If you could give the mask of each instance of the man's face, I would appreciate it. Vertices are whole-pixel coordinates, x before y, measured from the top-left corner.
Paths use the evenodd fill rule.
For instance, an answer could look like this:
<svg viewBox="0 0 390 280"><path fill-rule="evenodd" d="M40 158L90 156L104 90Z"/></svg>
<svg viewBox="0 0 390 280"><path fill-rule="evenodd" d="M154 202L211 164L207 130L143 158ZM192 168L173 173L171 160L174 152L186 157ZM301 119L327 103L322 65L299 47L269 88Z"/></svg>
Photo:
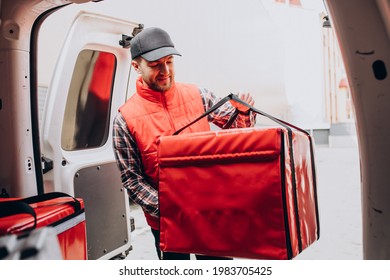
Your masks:
<svg viewBox="0 0 390 280"><path fill-rule="evenodd" d="M148 61L142 58L132 61L132 64L136 71L140 74L142 78L144 83L150 88L155 91L164 92L170 89L174 80L174 60L173 56L167 56L155 61Z"/></svg>

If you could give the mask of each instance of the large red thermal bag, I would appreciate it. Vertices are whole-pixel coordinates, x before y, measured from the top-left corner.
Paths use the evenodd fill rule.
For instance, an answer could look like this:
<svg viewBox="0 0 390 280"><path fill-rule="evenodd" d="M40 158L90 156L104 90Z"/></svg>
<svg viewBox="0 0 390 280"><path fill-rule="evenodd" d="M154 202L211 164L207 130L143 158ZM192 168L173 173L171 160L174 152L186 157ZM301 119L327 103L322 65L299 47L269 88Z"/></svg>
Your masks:
<svg viewBox="0 0 390 280"><path fill-rule="evenodd" d="M4 236L10 234L22 235L30 232L36 228L49 227L53 227L57 235L63 259L68 260L83 260L87 259L86 233L86 225L84 207L84 203L82 199L72 197L63 193L53 192L21 199L15 198L4 198L0 199L0 236Z"/></svg>
<svg viewBox="0 0 390 280"><path fill-rule="evenodd" d="M283 127L271 128L243 128L165 136L160 138L158 147L159 167L160 242L161 251L200 254L204 255L256 259L273 259L277 260L292 259L319 238L319 220L313 147L313 141L308 133L302 130L292 129L285 122L275 119ZM265 114L251 106L253 112Z"/></svg>

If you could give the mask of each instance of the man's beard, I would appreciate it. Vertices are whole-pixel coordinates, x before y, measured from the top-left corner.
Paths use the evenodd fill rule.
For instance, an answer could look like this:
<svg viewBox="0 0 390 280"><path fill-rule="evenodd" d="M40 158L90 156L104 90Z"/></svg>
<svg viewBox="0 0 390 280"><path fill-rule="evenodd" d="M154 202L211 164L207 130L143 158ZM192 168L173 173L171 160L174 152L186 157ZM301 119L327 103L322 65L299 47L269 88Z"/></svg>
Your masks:
<svg viewBox="0 0 390 280"><path fill-rule="evenodd" d="M173 82L173 80L174 79L170 78L168 83L164 85L159 85L157 82L151 83L150 88L155 91L160 92L164 92L168 91L171 87Z"/></svg>

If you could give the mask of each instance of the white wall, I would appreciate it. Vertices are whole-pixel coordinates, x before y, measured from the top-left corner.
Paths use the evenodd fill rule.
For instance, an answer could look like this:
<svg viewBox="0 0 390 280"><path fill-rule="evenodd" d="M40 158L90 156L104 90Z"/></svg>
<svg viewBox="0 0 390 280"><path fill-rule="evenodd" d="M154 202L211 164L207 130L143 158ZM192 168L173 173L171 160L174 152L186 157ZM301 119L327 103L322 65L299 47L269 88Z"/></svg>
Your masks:
<svg viewBox="0 0 390 280"><path fill-rule="evenodd" d="M284 78L285 92L288 104L288 120L293 123L304 128L320 128L329 127L329 125L325 120L324 74L323 51L322 20L317 9L296 7L282 4L266 6L281 35L283 47L284 72L282 74Z"/></svg>

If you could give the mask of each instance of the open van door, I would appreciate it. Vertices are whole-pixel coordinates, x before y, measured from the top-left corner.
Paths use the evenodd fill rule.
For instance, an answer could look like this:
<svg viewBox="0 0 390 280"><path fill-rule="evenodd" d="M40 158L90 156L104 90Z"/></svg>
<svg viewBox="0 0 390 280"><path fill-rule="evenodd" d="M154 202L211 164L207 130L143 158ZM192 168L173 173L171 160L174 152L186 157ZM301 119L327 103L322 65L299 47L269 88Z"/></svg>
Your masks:
<svg viewBox="0 0 390 280"><path fill-rule="evenodd" d="M45 192L59 191L84 199L86 216L88 259L109 259L128 252L131 248L130 238L131 226L128 195L122 185L119 171L116 165L111 141L113 119L117 113L118 109L125 101L131 66L129 50L124 47L127 41L122 38L130 38L132 32L138 28L138 24L86 12L79 12L71 26L59 57L48 92L42 120L42 154Z"/></svg>

